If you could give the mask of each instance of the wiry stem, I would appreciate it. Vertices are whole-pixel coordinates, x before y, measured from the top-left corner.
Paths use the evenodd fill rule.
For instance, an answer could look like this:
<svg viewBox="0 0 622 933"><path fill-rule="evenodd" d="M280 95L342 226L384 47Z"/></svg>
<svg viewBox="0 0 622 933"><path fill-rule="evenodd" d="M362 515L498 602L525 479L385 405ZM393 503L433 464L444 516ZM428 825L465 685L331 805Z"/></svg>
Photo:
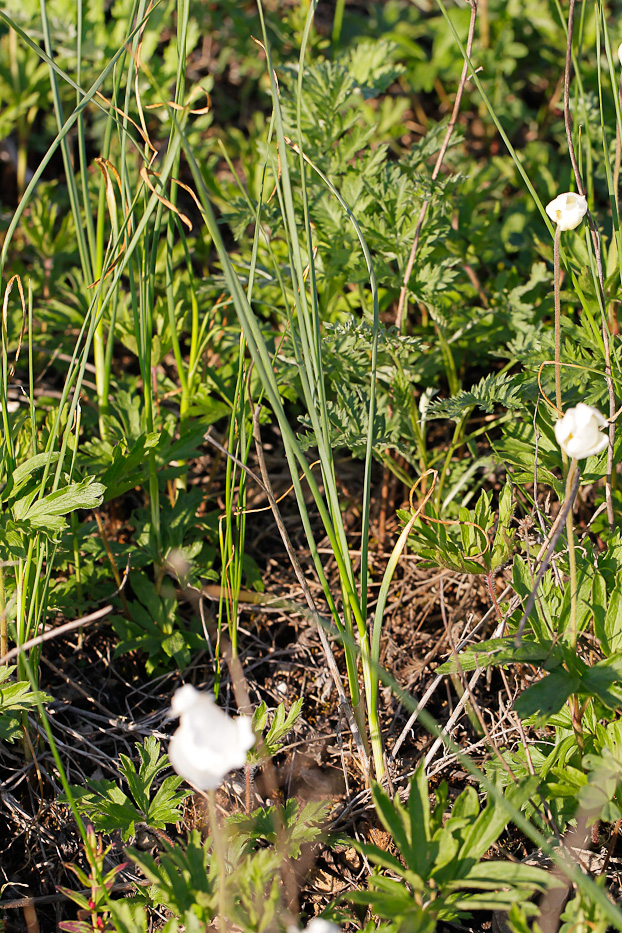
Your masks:
<svg viewBox="0 0 622 933"><path fill-rule="evenodd" d="M607 515L610 531L614 532L614 516L612 492L613 460L615 433L615 422L616 404L610 357L609 330L605 309L606 305L600 236L588 207L587 218L591 233L601 297L602 317L602 335L604 348L605 370L609 401L609 441L605 487L605 494L607 509ZM572 135L572 124L569 101L569 89L572 70L572 43L574 23L575 0L570 0L569 4L566 55L564 77L564 119L570 158L577 188L579 194L585 196L585 190L577 162Z"/></svg>
<svg viewBox="0 0 622 933"><path fill-rule="evenodd" d="M226 898L226 873L225 854L222 833L216 813L215 791L210 789L207 793L208 808L210 828L212 836L214 856L216 857L219 877L218 894L219 909L218 914L218 928L221 933L227 933Z"/></svg>
<svg viewBox="0 0 622 933"><path fill-rule="evenodd" d="M577 576L576 559L574 543L574 530L573 511L572 504L566 515L566 528L568 544L570 587L570 634L572 647L576 648L578 635L577 628ZM577 465L577 460L573 458L571 462L566 484L565 496L567 500L571 497Z"/></svg>
<svg viewBox="0 0 622 933"><path fill-rule="evenodd" d="M616 119L616 132L615 151L614 166L613 181L614 197L616 205L616 210L619 217L619 183L620 177L621 145L621 140L620 125ZM621 106L622 108L622 73L620 79L620 84L618 90L618 94Z"/></svg>
<svg viewBox="0 0 622 933"><path fill-rule="evenodd" d="M555 372L556 404L559 418L563 415L561 388L561 313L560 290L560 250L561 228L558 224L555 229L554 246L554 316Z"/></svg>
<svg viewBox="0 0 622 933"><path fill-rule="evenodd" d="M429 204L429 200L425 199L422 204L413 241L400 292L396 317L396 327L401 331L405 313L407 291L417 252L420 235ZM431 176L433 182L438 176L456 124L468 73L468 63L465 58L450 120ZM470 60L472 48L478 5L478 0L469 0L471 8L471 14L466 49L466 58Z"/></svg>
<svg viewBox="0 0 622 933"><path fill-rule="evenodd" d="M545 551L530 594L525 605L523 615L520 621L515 639L516 646L520 647L522 637L527 620L535 603L538 588L550 563L554 553L557 542L561 534L569 512L573 505L578 490L580 475L575 469L569 494L567 494L563 505L549 533L549 540Z"/></svg>
<svg viewBox="0 0 622 933"><path fill-rule="evenodd" d="M5 601L4 574L4 569L0 562L0 658L3 659L8 652L8 629L6 608ZM0 664L3 662L0 660Z"/></svg>
<svg viewBox="0 0 622 933"><path fill-rule="evenodd" d="M567 40L565 66L563 86L564 118L569 154L578 191L580 195L585 195L585 192L576 157L572 135L572 123L570 115L569 92L570 82L572 71L572 41L574 25L575 0L570 0L568 15Z"/></svg>

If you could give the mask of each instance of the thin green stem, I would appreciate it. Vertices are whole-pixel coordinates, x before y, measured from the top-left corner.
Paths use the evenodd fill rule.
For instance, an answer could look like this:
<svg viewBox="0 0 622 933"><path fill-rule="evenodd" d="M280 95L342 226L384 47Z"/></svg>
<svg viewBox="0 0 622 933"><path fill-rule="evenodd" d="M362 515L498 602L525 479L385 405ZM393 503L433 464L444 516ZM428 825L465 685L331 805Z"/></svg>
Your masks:
<svg viewBox="0 0 622 933"><path fill-rule="evenodd" d="M340 41L341 33L343 22L345 7L345 0L336 0L331 39L333 46L337 46Z"/></svg>
<svg viewBox="0 0 622 933"><path fill-rule="evenodd" d="M0 657L4 657L8 651L8 626L6 608L5 590L4 581L4 568L0 562Z"/></svg>
<svg viewBox="0 0 622 933"><path fill-rule="evenodd" d="M560 290L560 248L561 228L558 224L555 229L554 246L554 328L555 352L555 373L556 405L558 410L558 414L561 418L562 412L561 375L561 313Z"/></svg>
<svg viewBox="0 0 622 933"><path fill-rule="evenodd" d="M227 928L226 915L226 872L225 855L221 831L216 812L215 791L211 788L207 793L208 810L210 827L213 843L213 853L217 860L217 864L219 877L218 892L219 909L218 926L220 933L226 933Z"/></svg>
<svg viewBox="0 0 622 933"><path fill-rule="evenodd" d="M568 545L570 598L570 642L572 650L576 650L578 637L577 624L577 569L575 549L573 511L572 506L568 510L566 518L566 530ZM579 750L583 750L582 710L579 696L572 695L568 701L573 729ZM572 489L578 466L577 459L573 458L571 462L567 477L565 493L565 502L573 496Z"/></svg>
<svg viewBox="0 0 622 933"><path fill-rule="evenodd" d="M573 511L570 507L566 519L566 527L568 543L570 586L570 629L571 647L576 648L578 634L577 629L577 570L574 537L574 528ZM572 488L578 464L574 457L571 461L566 482L565 497L566 501L572 493Z"/></svg>

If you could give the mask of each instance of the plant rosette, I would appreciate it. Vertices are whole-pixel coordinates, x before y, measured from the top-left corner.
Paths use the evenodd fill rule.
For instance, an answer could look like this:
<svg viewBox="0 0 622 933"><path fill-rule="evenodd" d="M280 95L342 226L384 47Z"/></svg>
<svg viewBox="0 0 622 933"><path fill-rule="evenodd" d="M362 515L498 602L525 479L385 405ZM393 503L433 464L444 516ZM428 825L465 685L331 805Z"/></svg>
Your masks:
<svg viewBox="0 0 622 933"><path fill-rule="evenodd" d="M211 695L197 690L189 683L177 690L173 697L171 705L171 716L180 718L180 725L170 740L168 754L172 766L179 775L201 790L213 790L219 786L228 772L241 767L246 763L247 753L256 741L251 718L243 716L234 720L218 707Z"/></svg>
<svg viewBox="0 0 622 933"><path fill-rule="evenodd" d="M576 407L570 408L555 425L555 436L558 444L568 457L575 459L582 459L599 454L607 447L608 437L601 431L608 423L605 417L595 408L584 403L579 403Z"/></svg>

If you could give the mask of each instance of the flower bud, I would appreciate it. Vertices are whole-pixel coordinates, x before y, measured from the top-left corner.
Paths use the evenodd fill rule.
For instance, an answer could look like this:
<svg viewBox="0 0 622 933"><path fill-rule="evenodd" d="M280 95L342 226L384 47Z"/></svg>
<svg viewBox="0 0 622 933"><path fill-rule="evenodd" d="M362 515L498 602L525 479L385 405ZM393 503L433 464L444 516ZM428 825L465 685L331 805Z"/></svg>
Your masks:
<svg viewBox="0 0 622 933"><path fill-rule="evenodd" d="M562 231L575 229L579 224L587 212L587 199L583 196L571 192L560 194L546 206L546 212L550 219L559 226Z"/></svg>
<svg viewBox="0 0 622 933"><path fill-rule="evenodd" d="M200 789L205 790L217 788L229 771L241 767L246 763L248 750L256 743L251 718L244 716L233 719L217 706L212 696L198 690L188 684L177 690L172 699L171 708L172 716L180 716L180 725L170 740L168 754L172 766L179 775Z"/></svg>
<svg viewBox="0 0 622 933"><path fill-rule="evenodd" d="M555 424L555 436L558 443L569 458L581 459L598 454L606 448L608 443L608 437L599 430L607 425L607 420L598 410L584 403L579 403L576 407L568 409L561 419Z"/></svg>

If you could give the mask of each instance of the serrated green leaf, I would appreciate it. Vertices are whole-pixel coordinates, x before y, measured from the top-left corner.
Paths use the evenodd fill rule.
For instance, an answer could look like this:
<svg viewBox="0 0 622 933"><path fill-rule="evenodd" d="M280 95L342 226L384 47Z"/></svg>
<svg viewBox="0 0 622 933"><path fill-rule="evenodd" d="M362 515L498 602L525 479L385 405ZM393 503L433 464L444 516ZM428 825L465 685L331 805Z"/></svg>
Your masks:
<svg viewBox="0 0 622 933"><path fill-rule="evenodd" d="M105 488L101 483L96 483L90 477L80 482L72 484L49 494L33 502L24 508L24 500L19 500L13 505L14 516L17 520L26 521L34 528L58 530L62 529L64 522L62 517L77 509L92 509L98 507L103 500Z"/></svg>
<svg viewBox="0 0 622 933"><path fill-rule="evenodd" d="M19 491L28 481L34 472L43 467L47 464L52 465L57 462L60 456L59 452L39 453L18 465L13 472L7 487L3 492L0 498L4 500L11 498L16 495Z"/></svg>
<svg viewBox="0 0 622 933"><path fill-rule="evenodd" d="M160 742L150 735L143 744L136 744L141 764L137 770L127 755L121 755L120 771L127 782L132 798L112 780L88 780L86 787L72 787L72 793L79 811L90 819L97 831L109 832L119 830L125 842L135 833L135 822L145 822L152 827L164 829L168 824L177 822L182 816L179 806L192 791L177 791L182 779L177 776L169 776L151 799L151 790L155 777L169 765L167 757L160 754Z"/></svg>
<svg viewBox="0 0 622 933"><path fill-rule="evenodd" d="M568 698L579 691L581 687L581 678L576 674L572 674L560 666L541 680L527 688L515 701L514 708L521 718L535 716L538 722L543 722L551 715L558 712L563 706Z"/></svg>

